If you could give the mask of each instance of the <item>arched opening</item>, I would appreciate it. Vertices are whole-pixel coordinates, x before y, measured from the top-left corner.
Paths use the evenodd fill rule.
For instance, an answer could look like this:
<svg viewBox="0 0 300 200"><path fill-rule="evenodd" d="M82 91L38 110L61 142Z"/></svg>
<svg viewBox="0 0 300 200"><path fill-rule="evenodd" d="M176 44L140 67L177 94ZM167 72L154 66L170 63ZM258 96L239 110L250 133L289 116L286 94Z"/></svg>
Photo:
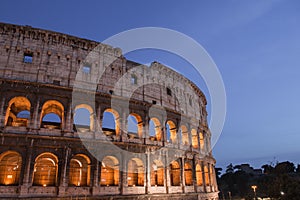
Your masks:
<svg viewBox="0 0 300 200"><path fill-rule="evenodd" d="M6 126L13 126L17 127L22 126L26 127L27 126L30 119L30 109L31 105L28 99L24 97L15 97L9 101L8 107L6 112L5 121Z"/></svg>
<svg viewBox="0 0 300 200"><path fill-rule="evenodd" d="M151 140L153 137L153 140L160 141L162 140L162 136L161 127L160 121L156 118L151 118L149 122L149 135Z"/></svg>
<svg viewBox="0 0 300 200"><path fill-rule="evenodd" d="M192 147L196 149L198 148L198 140L197 131L194 129L191 130L192 138Z"/></svg>
<svg viewBox="0 0 300 200"><path fill-rule="evenodd" d="M42 108L41 117L41 126L42 128L53 129L62 129L63 122L64 116L64 109L63 105L59 102L55 100L50 100L46 102L45 102Z"/></svg>
<svg viewBox="0 0 300 200"><path fill-rule="evenodd" d="M94 130L94 121L93 110L89 105L83 104L81 104L77 106L76 105L74 115L73 130L76 131L82 132L86 132Z"/></svg>
<svg viewBox="0 0 300 200"><path fill-rule="evenodd" d="M196 166L196 181L198 186L202 186L203 184L202 170L200 165L198 163Z"/></svg>
<svg viewBox="0 0 300 200"><path fill-rule="evenodd" d="M3 153L0 155L0 185L18 185L20 177L20 173L22 165L22 158L19 153L12 151L8 151Z"/></svg>
<svg viewBox="0 0 300 200"><path fill-rule="evenodd" d="M56 156L54 154L50 153L44 153L40 155L35 159L34 171L33 176L33 185L42 186L55 186L57 182L57 167L58 160Z"/></svg>
<svg viewBox="0 0 300 200"><path fill-rule="evenodd" d="M182 142L182 144L187 145L189 145L189 141L188 130L186 126L182 125L180 129L181 136Z"/></svg>
<svg viewBox="0 0 300 200"><path fill-rule="evenodd" d="M200 141L200 150L204 150L204 137L202 132L201 131L199 135Z"/></svg>
<svg viewBox="0 0 300 200"><path fill-rule="evenodd" d="M170 165L170 172L171 186L180 186L180 165L177 161L173 161Z"/></svg>
<svg viewBox="0 0 300 200"><path fill-rule="evenodd" d="M132 158L128 163L128 186L144 186L144 166L143 161L137 158Z"/></svg>
<svg viewBox="0 0 300 200"><path fill-rule="evenodd" d="M206 186L209 186L210 185L209 174L208 168L205 164L204 169L205 182Z"/></svg>
<svg viewBox="0 0 300 200"><path fill-rule="evenodd" d="M188 186L193 185L193 181L192 170L192 166L191 164L187 162L188 163L185 163L184 167L185 181L185 185Z"/></svg>
<svg viewBox="0 0 300 200"><path fill-rule="evenodd" d="M118 186L119 184L119 163L118 159L113 156L107 156L102 160L101 165L101 173L100 177L101 179L100 184L103 186Z"/></svg>
<svg viewBox="0 0 300 200"><path fill-rule="evenodd" d="M172 143L176 143L177 138L176 133L176 127L174 122L170 120L168 120L166 124L167 140L167 141Z"/></svg>
<svg viewBox="0 0 300 200"><path fill-rule="evenodd" d="M109 108L110 109L106 109L103 114L102 125L102 130L105 135L119 135L120 127L119 117L119 113L113 109Z"/></svg>
<svg viewBox="0 0 300 200"><path fill-rule="evenodd" d="M154 160L151 167L151 186L164 186L164 168L162 162L158 160Z"/></svg>
<svg viewBox="0 0 300 200"><path fill-rule="evenodd" d="M133 113L129 115L127 119L127 129L129 136L133 138L136 137L142 138L143 132L143 125L142 118L137 114Z"/></svg>
<svg viewBox="0 0 300 200"><path fill-rule="evenodd" d="M49 113L45 115L42 119L42 128L53 129L60 129L61 127L61 120L59 116L57 114L53 113Z"/></svg>
<svg viewBox="0 0 300 200"><path fill-rule="evenodd" d="M72 186L88 186L90 183L90 160L87 156L82 154L78 154L71 158L70 162L69 181L69 185Z"/></svg>

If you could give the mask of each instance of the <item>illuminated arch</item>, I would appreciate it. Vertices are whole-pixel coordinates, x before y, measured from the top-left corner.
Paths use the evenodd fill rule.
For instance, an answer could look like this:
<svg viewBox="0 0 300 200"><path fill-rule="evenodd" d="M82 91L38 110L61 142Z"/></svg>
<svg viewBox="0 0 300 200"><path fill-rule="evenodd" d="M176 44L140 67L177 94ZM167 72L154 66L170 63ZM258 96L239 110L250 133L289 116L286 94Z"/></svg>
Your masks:
<svg viewBox="0 0 300 200"><path fill-rule="evenodd" d="M38 156L35 160L33 178L33 185L42 186L56 186L57 182L57 176L58 160L56 156L54 154L50 153L46 152L48 153L43 153Z"/></svg>
<svg viewBox="0 0 300 200"><path fill-rule="evenodd" d="M159 160L155 160L152 162L151 169L151 186L164 186L164 167L161 161Z"/></svg>
<svg viewBox="0 0 300 200"><path fill-rule="evenodd" d="M191 130L192 140L192 147L196 149L198 148L198 138L197 131L194 129Z"/></svg>
<svg viewBox="0 0 300 200"><path fill-rule="evenodd" d="M200 143L200 150L202 150L203 152L204 148L204 144L205 144L204 140L204 136L202 132L199 133Z"/></svg>
<svg viewBox="0 0 300 200"><path fill-rule="evenodd" d="M42 128L55 129L62 129L64 122L64 109L63 105L59 102L55 100L47 100L43 105L41 115L41 126Z"/></svg>
<svg viewBox="0 0 300 200"><path fill-rule="evenodd" d="M203 178L201 166L198 164L196 166L196 178L197 186L202 186L203 184Z"/></svg>
<svg viewBox="0 0 300 200"><path fill-rule="evenodd" d="M159 141L163 140L162 139L161 124L159 120L156 118L151 118L149 122L149 135L155 138L155 140Z"/></svg>
<svg viewBox="0 0 300 200"><path fill-rule="evenodd" d="M128 172L127 170L128 176L128 186L144 186L144 178L145 170L144 165L142 160L138 158L133 158L129 160L128 165Z"/></svg>
<svg viewBox="0 0 300 200"><path fill-rule="evenodd" d="M130 113L127 119L128 124L127 122L127 129L129 134L137 134L139 138L142 138L143 134L143 122L141 116L135 113Z"/></svg>
<svg viewBox="0 0 300 200"><path fill-rule="evenodd" d="M91 106L90 106L86 104L79 104L81 105L77 105L74 110L74 123L73 121L74 126L73 126L75 130L82 132L93 131L94 129L94 112Z"/></svg>
<svg viewBox="0 0 300 200"><path fill-rule="evenodd" d="M21 167L22 167L22 158L20 154L14 151L8 151L1 154L0 155L0 185L16 185L19 183Z"/></svg>
<svg viewBox="0 0 300 200"><path fill-rule="evenodd" d="M90 184L90 160L86 155L82 154L78 154L74 156L73 156L71 160L70 161L69 181L69 185L72 186L89 186Z"/></svg>
<svg viewBox="0 0 300 200"><path fill-rule="evenodd" d="M120 117L119 113L115 110L111 108L106 108L103 113L102 126L102 130L105 134L109 135L111 134L115 134L118 136L120 133ZM112 120L114 121L111 121Z"/></svg>
<svg viewBox="0 0 300 200"><path fill-rule="evenodd" d="M172 143L176 143L177 139L176 128L176 126L174 122L170 120L168 120L166 124L167 140L168 141Z"/></svg>
<svg viewBox="0 0 300 200"><path fill-rule="evenodd" d="M177 161L173 161L170 165L170 176L171 186L180 186L181 183L180 178L180 165Z"/></svg>
<svg viewBox="0 0 300 200"><path fill-rule="evenodd" d="M181 140L182 144L187 145L189 145L189 139L188 130L186 126L184 125L183 124L180 128L181 138L182 142Z"/></svg>
<svg viewBox="0 0 300 200"><path fill-rule="evenodd" d="M194 185L193 184L193 180L192 169L192 165L188 162L186 162L184 166L185 181L185 185L188 186Z"/></svg>
<svg viewBox="0 0 300 200"><path fill-rule="evenodd" d="M100 184L103 186L118 186L119 184L119 162L117 158L113 156L107 156L105 157L104 157L101 163L101 167Z"/></svg>
<svg viewBox="0 0 300 200"><path fill-rule="evenodd" d="M8 106L5 117L5 125L8 126L27 126L30 119L30 112L31 104L29 100L25 97L19 96L20 97L15 97L10 100Z"/></svg>

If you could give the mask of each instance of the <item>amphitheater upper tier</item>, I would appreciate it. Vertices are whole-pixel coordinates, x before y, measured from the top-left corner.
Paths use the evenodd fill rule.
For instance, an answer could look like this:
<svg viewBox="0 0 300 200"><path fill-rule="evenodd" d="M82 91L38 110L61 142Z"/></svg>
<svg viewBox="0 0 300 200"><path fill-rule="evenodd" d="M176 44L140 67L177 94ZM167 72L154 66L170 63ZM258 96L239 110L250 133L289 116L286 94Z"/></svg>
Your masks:
<svg viewBox="0 0 300 200"><path fill-rule="evenodd" d="M214 167L215 161L212 156L210 144L211 136L207 123L206 100L204 95L196 85L182 75L155 61L148 66L128 60L122 55L121 49L104 44L60 33L23 26L0 23L0 135L1 139L0 154L0 197L22 198L31 197L72 197L127 198L166 199L170 197L181 199L218 199L218 192Z"/></svg>

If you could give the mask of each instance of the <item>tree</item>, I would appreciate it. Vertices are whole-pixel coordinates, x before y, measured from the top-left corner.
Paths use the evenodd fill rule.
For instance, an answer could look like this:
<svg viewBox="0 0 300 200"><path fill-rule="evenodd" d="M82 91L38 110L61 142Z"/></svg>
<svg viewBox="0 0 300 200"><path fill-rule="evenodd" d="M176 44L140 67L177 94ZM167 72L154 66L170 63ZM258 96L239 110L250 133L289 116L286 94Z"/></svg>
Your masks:
<svg viewBox="0 0 300 200"><path fill-rule="evenodd" d="M231 162L226 168L226 173L233 173L234 171L233 165Z"/></svg>
<svg viewBox="0 0 300 200"><path fill-rule="evenodd" d="M288 161L284 162L282 162L277 164L275 167L275 173L280 174L292 173L295 172L295 168L294 164Z"/></svg>
<svg viewBox="0 0 300 200"><path fill-rule="evenodd" d="M297 173L300 173L300 164L298 164L296 170Z"/></svg>
<svg viewBox="0 0 300 200"><path fill-rule="evenodd" d="M263 169L263 173L265 174L269 174L273 173L274 167L268 164L266 164L261 167Z"/></svg>
<svg viewBox="0 0 300 200"><path fill-rule="evenodd" d="M221 168L215 168L215 170L218 180L220 178L222 170L224 169Z"/></svg>

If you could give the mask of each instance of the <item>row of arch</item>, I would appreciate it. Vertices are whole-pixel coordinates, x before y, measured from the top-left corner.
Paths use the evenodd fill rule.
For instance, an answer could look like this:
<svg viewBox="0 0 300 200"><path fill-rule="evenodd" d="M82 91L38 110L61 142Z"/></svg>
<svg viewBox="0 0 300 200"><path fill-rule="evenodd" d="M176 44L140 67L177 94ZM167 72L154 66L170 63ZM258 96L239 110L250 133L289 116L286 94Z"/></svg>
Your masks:
<svg viewBox="0 0 300 200"><path fill-rule="evenodd" d="M195 173L196 181L197 186L203 186L204 182L208 186L213 185L214 177L214 173L212 167L204 166L203 171L201 165L197 163L194 171L191 162L186 162L182 168L179 161L174 161L169 165L170 185L173 186L180 186L182 181L184 181L186 186L190 186L194 184L193 173ZM39 155L35 158L32 180L32 185L39 186L57 186L58 177L58 157L52 153L46 152ZM0 155L0 185L18 185L20 182L20 177L22 165L22 158L20 154L14 151L6 151ZM89 157L83 154L75 154L69 162L69 180L68 182L69 186L90 186L91 166L91 162ZM120 161L114 156L107 156L102 159L99 176L100 178L99 182L101 186L119 186L120 182ZM127 163L127 186L145 186L145 181L146 171L145 166L142 160L138 158L132 158ZM160 160L155 160L151 163L150 180L151 186L166 186L165 178L167 172ZM184 170L184 180L181 181L181 170Z"/></svg>
<svg viewBox="0 0 300 200"><path fill-rule="evenodd" d="M163 125L158 118L154 117L150 118L148 123L148 127L145 126L141 116L135 113L130 113L126 120L125 127L127 133L133 137L142 138L145 132L148 132L147 136L152 140L161 141L167 141L172 143L176 143L180 141L184 145L188 146L190 145L195 148L203 149L205 143L204 138L204 134L193 128L189 131L186 125L182 125L178 128L172 120L169 120ZM36 119L40 125L41 128L54 129L62 129L64 124L65 116L64 106L58 100L48 100L42 105L40 115L35 117L31 112L31 103L26 97L18 96L20 97L15 97L10 100L7 107L5 117L5 126L23 126L27 127L32 120ZM96 116L92 107L86 104L79 104L74 108L73 119L73 127L74 131L84 132L93 131L95 130ZM102 131L106 134L110 135L112 134L119 135L121 126L120 115L117 111L111 108L105 109L101 118Z"/></svg>

